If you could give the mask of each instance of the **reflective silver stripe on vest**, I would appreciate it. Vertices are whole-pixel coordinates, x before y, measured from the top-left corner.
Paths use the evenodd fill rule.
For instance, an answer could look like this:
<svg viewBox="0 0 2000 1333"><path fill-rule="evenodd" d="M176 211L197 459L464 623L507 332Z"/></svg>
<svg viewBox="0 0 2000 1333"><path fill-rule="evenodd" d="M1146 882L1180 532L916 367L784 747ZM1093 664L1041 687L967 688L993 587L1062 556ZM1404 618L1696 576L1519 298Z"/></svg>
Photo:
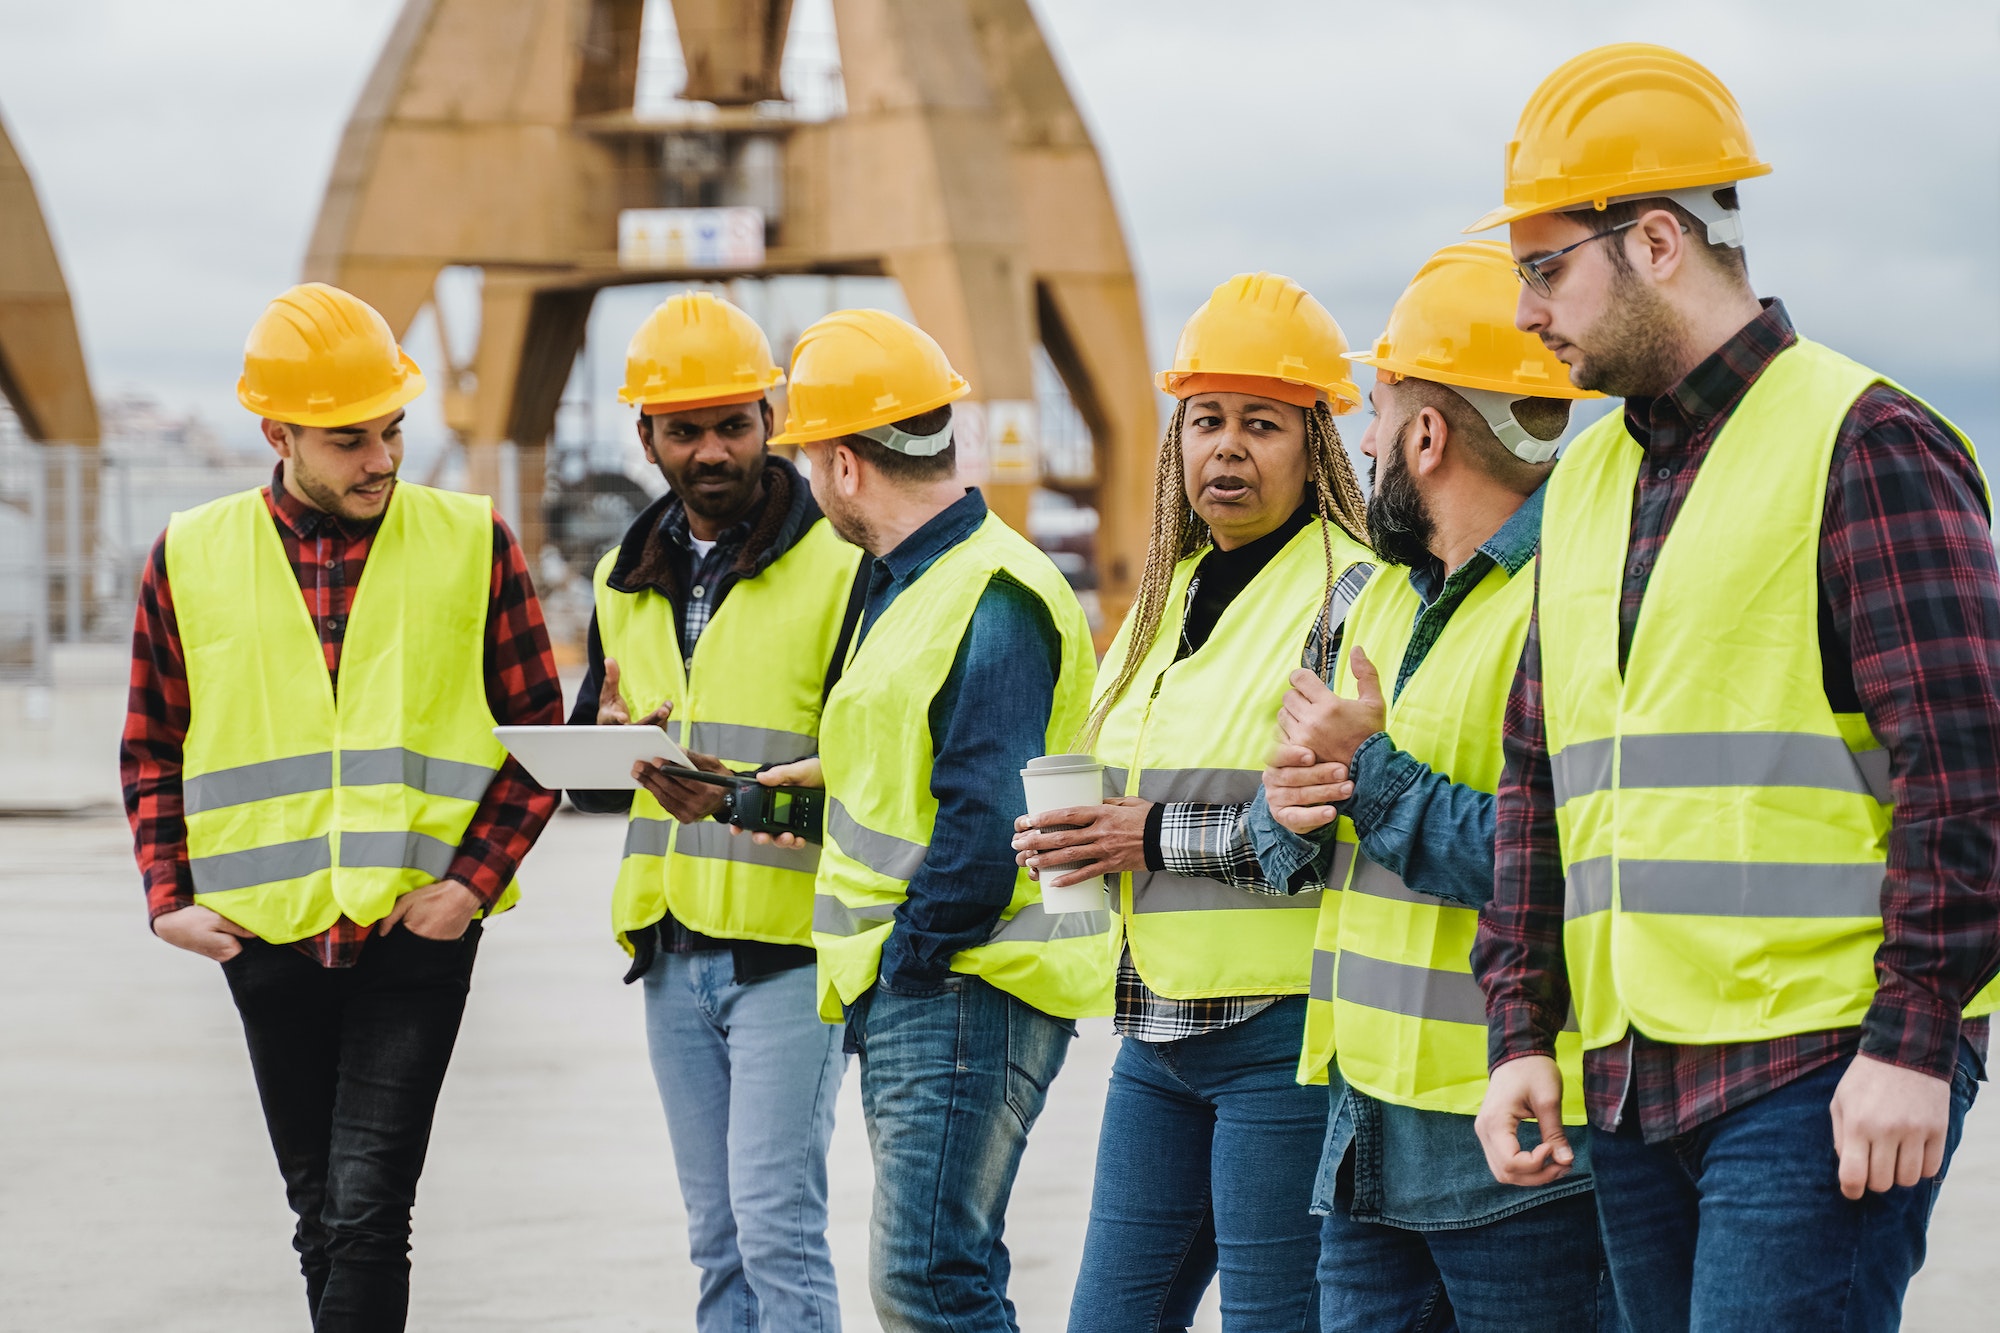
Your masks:
<svg viewBox="0 0 2000 1333"><path fill-rule="evenodd" d="M1591 914L1608 911L1611 905L1613 874L1613 857L1603 856L1577 862L1568 867L1566 873L1564 915L1566 922Z"/></svg>
<svg viewBox="0 0 2000 1333"><path fill-rule="evenodd" d="M1552 784L1557 804L1611 788L1616 748L1615 738L1605 738L1572 743L1551 755Z"/></svg>
<svg viewBox="0 0 2000 1333"><path fill-rule="evenodd" d="M1313 952L1308 995L1310 999L1331 1002L1334 998L1334 980L1337 951L1315 948Z"/></svg>
<svg viewBox="0 0 2000 1333"><path fill-rule="evenodd" d="M1020 942L1046 943L1068 939L1105 935L1110 930L1111 913L1102 910L1070 913L1047 913L1040 903L1028 903L1011 919L1000 922L988 939L989 944Z"/></svg>
<svg viewBox="0 0 2000 1333"><path fill-rule="evenodd" d="M827 802L826 831L843 853L885 877L908 882L922 865L928 846L869 829L855 821L836 798Z"/></svg>
<svg viewBox="0 0 2000 1333"><path fill-rule="evenodd" d="M476 802L482 798L498 769L482 765L427 756L407 748L391 748L341 751L341 786L363 786L400 784L431 795Z"/></svg>
<svg viewBox="0 0 2000 1333"><path fill-rule="evenodd" d="M1106 766L1103 772L1104 782L1104 796L1109 797L1121 797L1125 795L1125 788L1129 770L1122 768L1117 768Z"/></svg>
<svg viewBox="0 0 2000 1333"><path fill-rule="evenodd" d="M1621 860L1618 866L1619 904L1623 912L1746 918L1880 918L1885 869L1881 864L1860 863L1810 864L1793 863Z"/></svg>
<svg viewBox="0 0 2000 1333"><path fill-rule="evenodd" d="M343 832L340 836L340 866L355 868L404 868L418 870L436 879L442 878L449 869L457 850L455 845L419 832Z"/></svg>
<svg viewBox="0 0 2000 1333"><path fill-rule="evenodd" d="M1148 913L1249 910L1317 910L1322 891L1313 890L1291 895L1261 892L1236 887L1214 879L1181 875L1170 872L1137 871L1131 873L1133 914Z"/></svg>
<svg viewBox="0 0 2000 1333"><path fill-rule="evenodd" d="M1376 898L1435 907L1465 907L1462 903L1414 890L1393 872L1364 856L1355 872L1350 887L1352 891Z"/></svg>
<svg viewBox="0 0 2000 1333"><path fill-rule="evenodd" d="M1250 801L1256 794L1261 782L1261 770L1222 768L1186 768L1182 769L1146 769L1140 775L1137 796L1142 799L1158 802L1194 802L1232 804ZM1120 788L1125 785L1121 774Z"/></svg>
<svg viewBox="0 0 2000 1333"><path fill-rule="evenodd" d="M1486 1023L1485 998L1476 980L1470 973L1450 972L1387 961L1348 951L1341 955L1337 972L1337 998L1350 1003L1428 1020L1452 1022L1483 1027Z"/></svg>
<svg viewBox="0 0 2000 1333"><path fill-rule="evenodd" d="M850 937L870 930L887 927L893 919L897 905L893 903L871 904L851 909L835 895L817 894L814 899L812 928L815 933L841 937Z"/></svg>
<svg viewBox="0 0 2000 1333"><path fill-rule="evenodd" d="M674 854L697 858L714 859L809 874L816 872L821 849L812 843L796 848L757 843L749 833L732 833L729 825L709 820L683 825L674 844Z"/></svg>
<svg viewBox="0 0 2000 1333"><path fill-rule="evenodd" d="M332 868L331 841L324 836L190 859L190 867L196 894L224 892L276 882L302 878Z"/></svg>
<svg viewBox="0 0 2000 1333"><path fill-rule="evenodd" d="M1881 749L1853 752L1840 737L1812 733L1715 732L1630 735L1624 737L1617 784L1623 788L1780 787L1832 790L1867 796L1886 804L1890 796L1888 755ZM1557 804L1612 787L1614 740L1602 739L1568 745L1551 759Z"/></svg>
<svg viewBox="0 0 2000 1333"><path fill-rule="evenodd" d="M1054 914L1046 912L1039 903L1026 904L1013 918L998 923L987 943L1036 942L1041 943L1103 935L1110 930L1110 913L1105 911ZM832 895L815 895L812 928L816 933L846 938L891 924L898 904L880 903L851 908Z"/></svg>
<svg viewBox="0 0 2000 1333"><path fill-rule="evenodd" d="M330 751L251 763L184 778L182 786L185 815L262 800L330 789L333 784L333 757Z"/></svg>
<svg viewBox="0 0 2000 1333"><path fill-rule="evenodd" d="M679 742L688 749L726 759L735 763L760 765L786 763L817 754L817 739L812 736L779 729L731 723L696 721L691 726L692 739Z"/></svg>
<svg viewBox="0 0 2000 1333"><path fill-rule="evenodd" d="M1358 852L1358 845L1342 840L1336 842L1327 885L1340 890L1346 886L1349 869L1353 863Z"/></svg>
<svg viewBox="0 0 2000 1333"><path fill-rule="evenodd" d="M626 857L637 856L664 857L668 851L671 834L672 820L636 817L629 820L622 855Z"/></svg>

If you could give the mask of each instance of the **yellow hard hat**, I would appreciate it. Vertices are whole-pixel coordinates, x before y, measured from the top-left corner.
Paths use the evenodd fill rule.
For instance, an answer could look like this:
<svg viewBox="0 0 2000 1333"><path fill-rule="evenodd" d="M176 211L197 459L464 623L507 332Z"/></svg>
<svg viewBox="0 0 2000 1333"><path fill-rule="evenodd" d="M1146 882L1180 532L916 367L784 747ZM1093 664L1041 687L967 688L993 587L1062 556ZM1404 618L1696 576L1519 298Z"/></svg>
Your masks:
<svg viewBox="0 0 2000 1333"><path fill-rule="evenodd" d="M1261 386L1239 383L1247 379L1277 383L1266 391L1304 407L1324 396L1335 415L1357 408L1361 395L1351 379L1345 336L1329 312L1296 282L1279 274L1239 274L1215 288L1210 297L1187 321L1178 340L1172 367L1155 376L1158 388L1179 399L1204 390L1256 392Z"/></svg>
<svg viewBox="0 0 2000 1333"><path fill-rule="evenodd" d="M306 283L289 289L269 304L249 334L238 394L242 406L262 417L304 427L341 427L369 421L408 404L424 391L425 380L418 366L400 347L384 316L360 298L324 283Z"/></svg>
<svg viewBox="0 0 2000 1333"><path fill-rule="evenodd" d="M617 394L623 403L641 405L648 411L695 408L756 401L785 377L774 361L766 335L743 310L706 292L682 292L669 297L652 312L631 339L626 354L626 381Z"/></svg>
<svg viewBox="0 0 2000 1333"><path fill-rule="evenodd" d="M805 329L792 353L785 428L770 443L799 444L822 441L881 427L933 410L969 394L971 385L953 369L938 343L917 326L879 309L853 309L833 312Z"/></svg>
<svg viewBox="0 0 2000 1333"><path fill-rule="evenodd" d="M1657 45L1621 42L1587 51L1562 65L1542 82L1524 108L1506 153L1504 203L1464 230L1476 233L1530 216L1591 205L1601 209L1617 199L1690 194L1679 201L1711 225L1711 239L1726 242L1731 224L1712 203L1705 213L1697 187L1715 188L1771 172L1771 166L1758 159L1735 97L1708 69L1681 53Z"/></svg>
<svg viewBox="0 0 2000 1333"><path fill-rule="evenodd" d="M1353 354L1352 362L1371 366L1390 383L1407 376L1451 386L1482 414L1504 445L1528 462L1542 462L1555 455L1555 443L1530 436L1513 418L1512 403L1524 397L1571 399L1603 397L1572 385L1568 367L1554 356L1535 335L1521 331L1513 323L1519 288L1509 248L1495 240L1446 245L1423 265L1393 307L1387 327L1370 352Z"/></svg>

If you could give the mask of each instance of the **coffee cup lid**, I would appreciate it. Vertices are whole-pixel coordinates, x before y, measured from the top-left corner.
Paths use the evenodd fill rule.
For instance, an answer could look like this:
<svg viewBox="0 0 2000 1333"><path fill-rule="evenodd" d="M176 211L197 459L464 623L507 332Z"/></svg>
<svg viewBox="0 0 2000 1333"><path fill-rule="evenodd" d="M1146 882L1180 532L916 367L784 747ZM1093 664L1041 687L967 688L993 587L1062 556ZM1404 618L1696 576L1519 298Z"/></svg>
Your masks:
<svg viewBox="0 0 2000 1333"><path fill-rule="evenodd" d="M1043 776L1102 770L1103 765L1090 754L1060 754L1032 758L1021 772L1023 776Z"/></svg>

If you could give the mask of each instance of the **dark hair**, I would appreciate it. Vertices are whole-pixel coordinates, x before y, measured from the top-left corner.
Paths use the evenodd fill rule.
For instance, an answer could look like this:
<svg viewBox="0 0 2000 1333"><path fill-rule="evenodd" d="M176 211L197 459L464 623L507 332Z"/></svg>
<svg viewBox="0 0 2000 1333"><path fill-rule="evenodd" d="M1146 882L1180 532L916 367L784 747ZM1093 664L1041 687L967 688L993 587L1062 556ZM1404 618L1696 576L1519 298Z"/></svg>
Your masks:
<svg viewBox="0 0 2000 1333"><path fill-rule="evenodd" d="M1749 283L1746 257L1743 247L1709 242L1707 224L1680 204L1662 196L1614 203L1601 210L1590 208L1567 211L1564 216L1593 231L1602 231L1637 218L1647 212L1661 210L1669 212L1687 229L1696 242L1695 248L1722 272L1747 287ZM1739 206L1736 186L1729 186L1713 191L1718 206L1733 210ZM1607 243L1613 265L1621 272L1630 272L1630 262L1622 246L1615 241Z"/></svg>
<svg viewBox="0 0 2000 1333"><path fill-rule="evenodd" d="M1530 463L1518 457L1500 441L1482 415L1468 400L1442 383L1405 376L1393 390L1412 404L1409 417L1428 405L1444 418L1453 438L1462 441L1480 469L1499 482L1523 494L1530 494L1544 479L1554 462ZM1513 417L1531 437L1545 442L1559 437L1569 424L1570 400L1524 396L1512 404Z"/></svg>
<svg viewBox="0 0 2000 1333"><path fill-rule="evenodd" d="M856 455L892 481L907 483L930 482L950 477L956 474L957 443L956 439L938 454L921 457L905 454L858 435L847 435L836 441L851 449ZM911 435L930 436L940 432L952 419L951 405L946 405L894 422L894 427Z"/></svg>

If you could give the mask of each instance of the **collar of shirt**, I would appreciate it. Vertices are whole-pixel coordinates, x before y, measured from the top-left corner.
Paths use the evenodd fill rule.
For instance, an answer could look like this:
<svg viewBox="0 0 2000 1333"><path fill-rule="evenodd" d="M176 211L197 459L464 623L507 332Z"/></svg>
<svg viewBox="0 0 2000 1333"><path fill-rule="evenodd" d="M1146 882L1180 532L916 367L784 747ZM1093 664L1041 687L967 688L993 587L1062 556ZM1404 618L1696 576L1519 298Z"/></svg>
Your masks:
<svg viewBox="0 0 2000 1333"><path fill-rule="evenodd" d="M660 519L661 531L681 549L692 553L695 549L685 504L677 494L670 499ZM738 551L742 548L768 500L768 491L743 519L720 532L714 543L714 550Z"/></svg>
<svg viewBox="0 0 2000 1333"><path fill-rule="evenodd" d="M897 595L920 577L938 558L968 538L983 523L988 511L982 495L976 488L966 488L964 495L926 522L889 552L871 561L868 588L859 635L864 638L874 623Z"/></svg>
<svg viewBox="0 0 2000 1333"><path fill-rule="evenodd" d="M306 504L291 493L284 484L283 466L281 462L274 470L272 481L267 491L267 501L274 515L297 537L303 540L311 540L328 534L351 540L371 533L380 525L380 518L352 523Z"/></svg>
<svg viewBox="0 0 2000 1333"><path fill-rule="evenodd" d="M1457 569L1448 574L1434 557L1409 571L1409 581L1427 608L1449 590L1474 586L1494 564L1504 568L1510 578L1520 572L1534 555L1539 543L1546 488L1546 479L1489 538Z"/></svg>
<svg viewBox="0 0 2000 1333"><path fill-rule="evenodd" d="M1797 341L1797 333L1781 300L1769 297L1760 302L1764 310L1662 396L1626 399L1625 414L1627 429L1642 448L1651 449L1655 432L1682 444L1700 435L1709 424L1728 414L1777 355Z"/></svg>

